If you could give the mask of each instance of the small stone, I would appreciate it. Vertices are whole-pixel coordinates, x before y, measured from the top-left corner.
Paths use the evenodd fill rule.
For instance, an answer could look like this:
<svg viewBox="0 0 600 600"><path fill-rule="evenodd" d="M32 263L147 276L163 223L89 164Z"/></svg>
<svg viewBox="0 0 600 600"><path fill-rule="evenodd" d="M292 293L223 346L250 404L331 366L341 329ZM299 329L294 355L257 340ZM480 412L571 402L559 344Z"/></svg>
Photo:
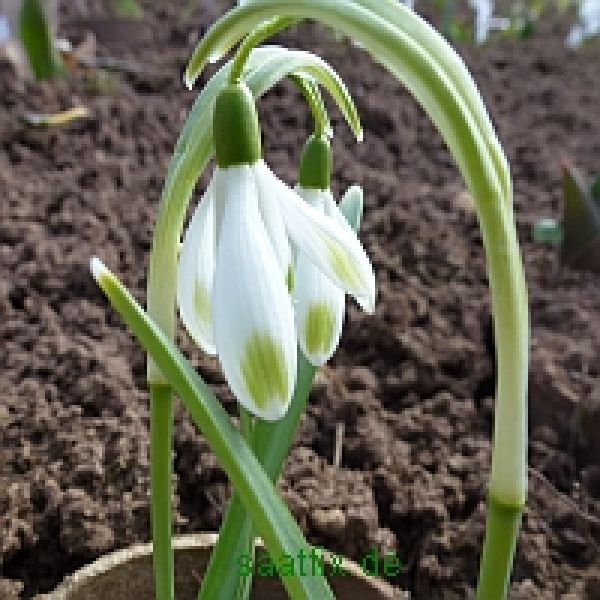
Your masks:
<svg viewBox="0 0 600 600"><path fill-rule="evenodd" d="M311 516L311 520L316 530L328 536L336 536L341 534L344 530L346 526L346 515L338 508L331 509L315 509Z"/></svg>

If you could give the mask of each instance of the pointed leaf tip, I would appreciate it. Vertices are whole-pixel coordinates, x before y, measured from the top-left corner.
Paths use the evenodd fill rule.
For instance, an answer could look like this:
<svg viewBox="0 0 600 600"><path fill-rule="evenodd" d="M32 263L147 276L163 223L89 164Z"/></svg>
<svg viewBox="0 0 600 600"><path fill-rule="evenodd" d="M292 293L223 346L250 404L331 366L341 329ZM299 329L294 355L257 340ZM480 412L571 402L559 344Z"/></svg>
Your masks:
<svg viewBox="0 0 600 600"><path fill-rule="evenodd" d="M90 270L95 280L99 283L101 276L109 272L108 270L102 261L97 257L92 257L90 260Z"/></svg>

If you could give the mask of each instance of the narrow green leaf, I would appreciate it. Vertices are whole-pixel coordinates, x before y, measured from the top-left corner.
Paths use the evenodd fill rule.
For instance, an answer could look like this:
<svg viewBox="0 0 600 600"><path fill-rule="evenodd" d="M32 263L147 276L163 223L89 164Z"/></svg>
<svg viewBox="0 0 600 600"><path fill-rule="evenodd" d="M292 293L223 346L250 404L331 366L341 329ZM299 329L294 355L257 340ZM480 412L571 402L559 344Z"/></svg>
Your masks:
<svg viewBox="0 0 600 600"><path fill-rule="evenodd" d="M61 62L54 47L51 29L43 7L39 0L22 0L19 16L19 33L22 45L26 53L33 73L37 79L48 79L61 72Z"/></svg>
<svg viewBox="0 0 600 600"><path fill-rule="evenodd" d="M561 248L561 260L572 268L588 270L600 273L600 206L594 201L590 187L582 175L574 166L566 162L563 166L563 226L564 236Z"/></svg>
<svg viewBox="0 0 600 600"><path fill-rule="evenodd" d="M308 553L310 548L294 519L274 488L269 478L244 440L232 424L227 414L210 389L201 379L175 346L152 320L113 274L97 259L92 260L92 271L96 280L114 307L155 362L179 396L240 496L268 550L275 558L285 555L296 556L301 548ZM295 599L333 599L332 593L324 577L311 575L304 576L282 576L282 580L290 596Z"/></svg>
<svg viewBox="0 0 600 600"><path fill-rule="evenodd" d="M211 600L215 598L229 599L241 597L237 591L243 590L244 577L239 576L239 571L231 560L231 556L239 556L248 552L249 544L254 532L252 521L245 509L238 493L235 493L228 507L219 532L219 538L211 556L198 596L202 600ZM277 480L287 457L301 416L304 411L316 369L309 363L300 351L298 357L298 371L294 395L286 415L278 421L272 422L257 419L254 428L252 445L257 459L273 482Z"/></svg>

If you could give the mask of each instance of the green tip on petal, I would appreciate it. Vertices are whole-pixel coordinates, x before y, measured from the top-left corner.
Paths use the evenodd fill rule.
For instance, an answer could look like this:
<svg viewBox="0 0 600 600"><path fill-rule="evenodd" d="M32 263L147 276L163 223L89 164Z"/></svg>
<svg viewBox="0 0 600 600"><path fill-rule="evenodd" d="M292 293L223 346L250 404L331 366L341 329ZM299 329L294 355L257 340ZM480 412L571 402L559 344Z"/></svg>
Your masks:
<svg viewBox="0 0 600 600"><path fill-rule="evenodd" d="M355 292L365 286L359 270L356 265L352 262L344 251L334 242L327 238L323 238L327 249L329 262L335 274L348 289Z"/></svg>
<svg viewBox="0 0 600 600"><path fill-rule="evenodd" d="M287 403L289 394L288 385L288 378L284 351L282 346L268 334L253 333L247 341L241 366L241 371L250 397L259 409L264 410L274 400L282 404Z"/></svg>
<svg viewBox="0 0 600 600"><path fill-rule="evenodd" d="M324 354L330 351L331 341L334 338L336 321L334 311L325 303L315 303L310 306L307 312L304 329L304 333L306 349L311 355Z"/></svg>
<svg viewBox="0 0 600 600"><path fill-rule="evenodd" d="M211 311L210 298L206 289L197 282L196 283L193 294L193 303L195 311L201 321L205 323L209 322L211 315Z"/></svg>
<svg viewBox="0 0 600 600"><path fill-rule="evenodd" d="M294 272L291 263L288 267L286 275L286 286L289 292L291 293L294 287Z"/></svg>

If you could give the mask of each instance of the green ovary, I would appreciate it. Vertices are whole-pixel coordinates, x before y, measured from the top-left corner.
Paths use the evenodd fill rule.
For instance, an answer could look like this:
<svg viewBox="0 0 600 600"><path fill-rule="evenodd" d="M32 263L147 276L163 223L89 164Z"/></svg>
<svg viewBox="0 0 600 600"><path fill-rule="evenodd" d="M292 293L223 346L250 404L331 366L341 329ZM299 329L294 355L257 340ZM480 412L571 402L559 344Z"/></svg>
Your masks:
<svg viewBox="0 0 600 600"><path fill-rule="evenodd" d="M193 303L196 314L203 323L209 322L211 315L211 308L209 295L204 287L197 282L194 288Z"/></svg>
<svg viewBox="0 0 600 600"><path fill-rule="evenodd" d="M304 332L306 347L307 351L311 354L328 353L334 335L336 322L335 315L331 308L325 303L315 303L309 307L306 318L304 328Z"/></svg>
<svg viewBox="0 0 600 600"><path fill-rule="evenodd" d="M257 406L262 409L266 407L269 402L276 400L282 403L286 403L288 399L288 378L284 351L282 346L268 334L263 334L256 332L247 341L241 366L241 370L248 392Z"/></svg>
<svg viewBox="0 0 600 600"><path fill-rule="evenodd" d="M329 257L329 262L334 272L339 278L349 289L354 290L362 288L363 284L362 278L357 267L348 257L342 248L338 244L328 239L324 239Z"/></svg>

